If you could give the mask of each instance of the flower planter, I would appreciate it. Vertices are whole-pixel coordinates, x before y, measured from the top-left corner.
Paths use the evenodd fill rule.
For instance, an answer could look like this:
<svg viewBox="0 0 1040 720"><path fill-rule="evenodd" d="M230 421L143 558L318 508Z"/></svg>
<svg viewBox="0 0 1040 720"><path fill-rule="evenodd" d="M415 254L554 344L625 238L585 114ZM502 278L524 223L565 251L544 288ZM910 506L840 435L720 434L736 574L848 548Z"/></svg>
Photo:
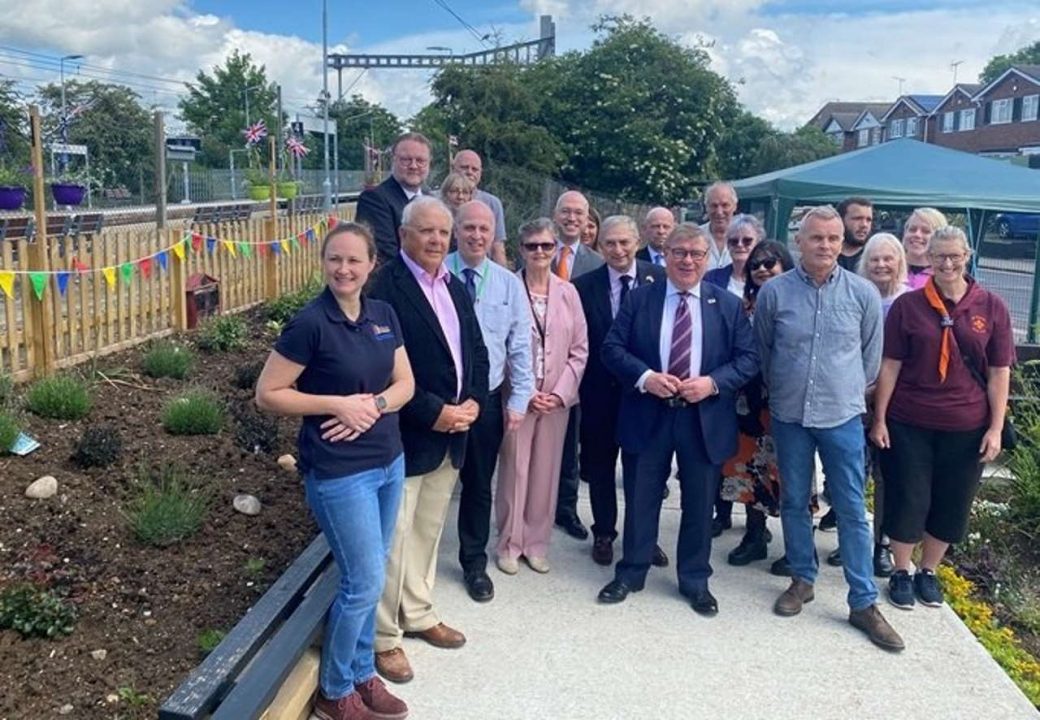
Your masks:
<svg viewBox="0 0 1040 720"><path fill-rule="evenodd" d="M18 210L23 206L27 192L27 188L20 186L0 186L0 210Z"/></svg>
<svg viewBox="0 0 1040 720"><path fill-rule="evenodd" d="M250 199L256 201L269 200L272 187L269 185L254 185L252 184L248 186L247 192Z"/></svg>
<svg viewBox="0 0 1040 720"><path fill-rule="evenodd" d="M87 189L86 186L76 184L56 183L51 183L51 189L54 200L57 204L65 206L77 206L81 204L86 194Z"/></svg>
<svg viewBox="0 0 1040 720"><path fill-rule="evenodd" d="M298 193L298 185L296 181L286 181L277 183L277 196L286 199L292 199L296 197Z"/></svg>

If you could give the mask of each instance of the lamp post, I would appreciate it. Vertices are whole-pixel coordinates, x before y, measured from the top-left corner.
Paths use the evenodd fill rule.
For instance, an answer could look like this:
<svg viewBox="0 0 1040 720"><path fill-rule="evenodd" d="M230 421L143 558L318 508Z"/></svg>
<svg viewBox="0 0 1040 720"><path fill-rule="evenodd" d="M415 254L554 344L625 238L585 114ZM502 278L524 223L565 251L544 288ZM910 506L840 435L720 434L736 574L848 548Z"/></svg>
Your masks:
<svg viewBox="0 0 1040 720"><path fill-rule="evenodd" d="M84 56L80 54L70 54L60 57L59 62L60 85L61 95L61 124L62 144L67 143L67 123L66 100L64 66L64 62L67 61L82 59ZM61 167L62 173L67 169L67 153L63 152L61 155Z"/></svg>
<svg viewBox="0 0 1040 720"><path fill-rule="evenodd" d="M328 68L327 37L328 25L327 0L322 1L322 41L323 49L322 53L323 75L323 158L324 179L322 184L323 194L323 205L326 212L331 211L332 205L330 170L329 133L328 135L329 115Z"/></svg>
<svg viewBox="0 0 1040 720"><path fill-rule="evenodd" d="M263 85L255 85L247 87L243 90L243 94L245 102L245 122L247 129L250 124L249 94L250 91L260 89L264 87Z"/></svg>

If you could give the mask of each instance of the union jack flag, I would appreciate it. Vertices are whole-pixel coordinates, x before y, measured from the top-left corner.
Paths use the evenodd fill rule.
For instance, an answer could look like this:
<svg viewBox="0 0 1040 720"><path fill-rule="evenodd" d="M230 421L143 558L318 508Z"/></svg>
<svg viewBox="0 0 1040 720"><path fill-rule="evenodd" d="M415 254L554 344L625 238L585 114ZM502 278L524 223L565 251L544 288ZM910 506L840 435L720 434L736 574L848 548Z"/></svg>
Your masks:
<svg viewBox="0 0 1040 720"><path fill-rule="evenodd" d="M243 131L247 145L253 145L258 143L267 136L267 129L263 120L260 120Z"/></svg>
<svg viewBox="0 0 1040 720"><path fill-rule="evenodd" d="M309 148L307 148L305 144L296 137L290 136L285 143L287 149L296 157L302 157L309 153Z"/></svg>

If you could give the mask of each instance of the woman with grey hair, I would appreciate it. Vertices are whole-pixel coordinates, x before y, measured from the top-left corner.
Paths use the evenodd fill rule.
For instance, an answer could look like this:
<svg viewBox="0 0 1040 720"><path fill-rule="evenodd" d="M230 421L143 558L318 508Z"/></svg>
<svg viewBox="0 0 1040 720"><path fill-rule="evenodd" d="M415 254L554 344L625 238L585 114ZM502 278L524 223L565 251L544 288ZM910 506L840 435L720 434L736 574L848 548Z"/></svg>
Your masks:
<svg viewBox="0 0 1040 720"><path fill-rule="evenodd" d="M887 233L876 233L867 242L857 267L857 273L872 282L878 289L881 295L883 312L886 316L896 298L908 290L907 281L907 258L902 244L894 235Z"/></svg>
<svg viewBox="0 0 1040 720"><path fill-rule="evenodd" d="M764 239L766 234L763 225L755 216L747 214L739 214L734 216L727 229L725 237L731 263L727 265L705 272L704 281L722 288L739 297L743 298L745 283L745 266L753 248Z"/></svg>

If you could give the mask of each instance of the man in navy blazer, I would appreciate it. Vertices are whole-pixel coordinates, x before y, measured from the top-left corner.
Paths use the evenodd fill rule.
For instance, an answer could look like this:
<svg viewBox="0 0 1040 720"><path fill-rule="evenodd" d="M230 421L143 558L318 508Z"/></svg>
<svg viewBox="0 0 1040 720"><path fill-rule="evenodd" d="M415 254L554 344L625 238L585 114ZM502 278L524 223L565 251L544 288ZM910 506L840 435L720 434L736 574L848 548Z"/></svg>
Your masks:
<svg viewBox="0 0 1040 720"><path fill-rule="evenodd" d="M604 364L600 354L603 342L623 302L629 293L640 287L665 280L664 268L634 259L639 242L638 229L632 219L622 214L605 218L599 233L599 247L606 261L604 265L574 280L582 304L588 328L589 356L579 393L582 410L579 431L581 469L588 483L593 519L593 560L599 565L611 565L613 561L613 542L617 536L616 468L620 448L616 440L618 411L622 393L618 380ZM622 463L625 474L634 471L635 455L622 453ZM661 552L655 564L667 564L667 557Z"/></svg>
<svg viewBox="0 0 1040 720"><path fill-rule="evenodd" d="M633 290L603 342L602 359L618 379L623 391L618 423L618 439L623 451L638 454L634 476L625 483L626 506L622 558L615 568L615 578L598 595L602 603L622 602L630 592L642 590L656 543L663 487L670 474L673 454L677 457L682 498L682 512L677 551L678 588L700 615L715 616L719 605L707 586L710 575L711 515L722 463L736 452L737 445L736 392L758 372L758 358L751 328L737 297L700 281L708 262L710 240L698 226L684 223L676 228L665 243L667 281Z"/></svg>
<svg viewBox="0 0 1040 720"><path fill-rule="evenodd" d="M366 224L372 229L377 245L378 263L383 264L397 257L400 245L398 235L404 207L413 198L422 194L422 186L429 174L432 150L430 141L422 133L411 132L400 135L395 141L392 148L392 174L378 186L363 191L358 198L355 220Z"/></svg>

